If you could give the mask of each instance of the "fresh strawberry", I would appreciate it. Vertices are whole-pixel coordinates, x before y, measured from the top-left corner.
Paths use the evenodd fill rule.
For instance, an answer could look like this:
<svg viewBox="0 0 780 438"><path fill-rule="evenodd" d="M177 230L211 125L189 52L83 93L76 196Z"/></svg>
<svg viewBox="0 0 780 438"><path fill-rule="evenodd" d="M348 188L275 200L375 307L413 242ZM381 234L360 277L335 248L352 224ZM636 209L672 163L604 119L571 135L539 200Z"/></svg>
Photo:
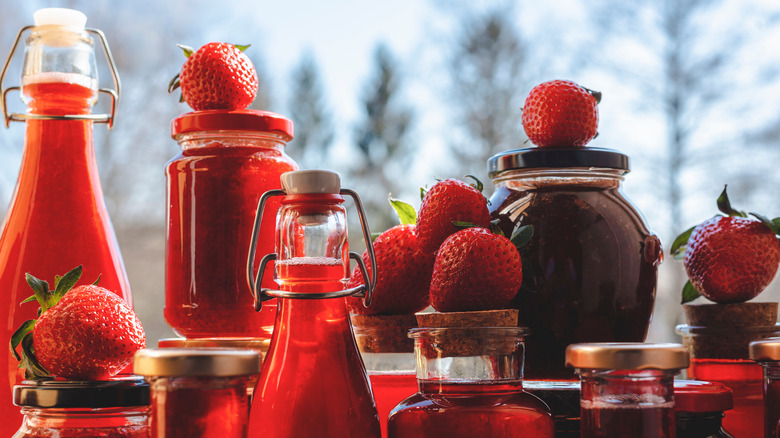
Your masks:
<svg viewBox="0 0 780 438"><path fill-rule="evenodd" d="M219 42L213 42L205 45L196 51L186 46L180 46L188 58L183 65L180 72L171 82L169 86L169 93L180 86L182 91L182 98L194 110L211 110L215 109L226 110L244 109L255 99L258 87L258 79L256 71L250 59L242 52L249 46L240 46Z"/></svg>
<svg viewBox="0 0 780 438"><path fill-rule="evenodd" d="M758 214L749 213L757 218L750 218L743 212L735 210L731 207L725 188L718 200L718 207L726 216L715 216L686 231L675 240L672 246L672 254L677 258L683 258L689 280L683 290L683 303L691 301L701 294L710 300L719 303L731 303L748 301L758 295L772 281L780 264L780 244L777 237L780 219L769 220Z"/></svg>
<svg viewBox="0 0 780 438"><path fill-rule="evenodd" d="M11 342L11 349L18 360L22 360L29 378L41 378L53 375L73 380L103 380L115 375L122 370L131 362L136 351L145 347L145 334L138 318L129 305L113 292L95 285L83 285L74 287L81 275L81 266L55 279L55 290L50 292L48 283L27 274L27 280L35 294L23 302L36 301L41 305L38 319L25 322L13 336ZM16 351L16 346L22 342L22 358Z"/></svg>
<svg viewBox="0 0 780 438"><path fill-rule="evenodd" d="M422 252L419 247L415 224L403 224L392 227L378 236L373 243L377 265L378 277L371 304L368 308L364 307L361 298L350 297L347 302L354 313L370 315L388 315L411 314L421 310L429 305L428 289L430 284L434 258L432 254ZM362 273L357 266L353 272L348 283L348 287L354 287L365 283ZM371 270L367 250L362 255L370 276Z"/></svg>
<svg viewBox="0 0 780 438"><path fill-rule="evenodd" d="M486 228L490 226L490 216L487 205L487 200L481 192L482 188L481 182L475 178L476 184L473 186L456 179L447 179L438 182L425 193L419 211L417 225L419 244L423 252L434 253L446 238L466 226L473 226Z"/></svg>
<svg viewBox="0 0 780 438"><path fill-rule="evenodd" d="M601 93L592 91L573 82L561 80L554 80L537 85L532 89L523 106L522 121L525 132L531 142L540 147L561 147L584 146L597 135L598 119L598 110L597 105L601 98Z"/></svg>
<svg viewBox="0 0 780 438"><path fill-rule="evenodd" d="M491 310L505 308L518 292L522 283L522 267L520 254L514 243L502 235L492 233L486 228L467 228L449 236L440 247L435 260L430 288L431 305L439 312Z"/></svg>

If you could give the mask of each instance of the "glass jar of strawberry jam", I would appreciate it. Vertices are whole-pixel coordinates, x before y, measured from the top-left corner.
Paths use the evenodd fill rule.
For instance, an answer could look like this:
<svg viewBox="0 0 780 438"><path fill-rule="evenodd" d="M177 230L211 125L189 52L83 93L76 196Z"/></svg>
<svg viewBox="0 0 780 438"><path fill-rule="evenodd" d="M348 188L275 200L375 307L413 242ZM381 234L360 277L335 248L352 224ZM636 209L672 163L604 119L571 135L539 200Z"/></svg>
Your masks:
<svg viewBox="0 0 780 438"><path fill-rule="evenodd" d="M659 238L649 231L641 215L622 193L622 181L629 168L628 156L615 151L595 148L528 148L507 151L491 157L488 162L489 172L495 186L489 205L492 217L507 236L518 226L533 225L535 234L522 252L524 278L522 287L511 306L520 310L519 325L528 327L531 333L527 340L526 376L531 379L575 379L573 371L565 368L564 351L569 344L587 342L643 342L646 336L654 303L657 279L657 267L662 257Z"/></svg>
<svg viewBox="0 0 780 438"><path fill-rule="evenodd" d="M150 438L247 438L250 402L247 393L248 382L259 373L261 362L259 353L253 350L234 350L215 348L201 348L171 349L144 349L136 353L134 364L135 372L146 377L151 386Z"/></svg>
<svg viewBox="0 0 780 438"><path fill-rule="evenodd" d="M780 338L769 339L751 342L750 347L750 358L762 364L764 377L763 384L764 414L764 438L780 438Z"/></svg>
<svg viewBox="0 0 780 438"><path fill-rule="evenodd" d="M673 381L676 374L689 364L688 350L679 344L611 343L570 344L566 351L566 365L575 368L581 379L580 407L581 411L581 438L676 438L676 424Z"/></svg>
<svg viewBox="0 0 780 438"><path fill-rule="evenodd" d="M79 438L94 437L117 438L145 438L149 436L148 423L149 385L137 377L94 382L80 381L26 381L14 387L13 402L22 409L23 419L22 426L12 438Z"/></svg>
<svg viewBox="0 0 780 438"><path fill-rule="evenodd" d="M454 438L482 436L497 438L518 438L523 437L550 438L554 436L553 418L547 405L523 389L523 338L526 334L525 329L513 327L461 327L457 328L421 328L410 330L410 336L415 340L418 392L408 397L393 409L388 420L388 436L392 438L443 437Z"/></svg>
<svg viewBox="0 0 780 438"><path fill-rule="evenodd" d="M166 294L165 319L177 333L188 338L221 337L270 337L276 311L275 300L265 304L261 312L255 312L246 274L246 261L257 205L261 195L268 190L280 188L280 174L297 168L296 164L283 150L293 134L293 122L275 113L253 110L210 110L186 113L173 120L171 127L172 137L181 145L181 153L166 166L167 200ZM265 253L273 252L274 219L270 214L262 223L258 243L258 252ZM263 278L263 287L273 287L273 280L270 273ZM278 200L271 200L271 208L278 208Z"/></svg>

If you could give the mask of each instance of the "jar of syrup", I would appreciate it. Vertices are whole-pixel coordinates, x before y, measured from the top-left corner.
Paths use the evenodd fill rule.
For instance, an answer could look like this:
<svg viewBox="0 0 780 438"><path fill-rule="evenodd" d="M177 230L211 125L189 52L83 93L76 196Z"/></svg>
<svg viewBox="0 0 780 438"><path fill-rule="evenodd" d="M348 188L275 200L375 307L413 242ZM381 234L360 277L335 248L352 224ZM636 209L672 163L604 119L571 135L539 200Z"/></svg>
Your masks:
<svg viewBox="0 0 780 438"><path fill-rule="evenodd" d="M166 166L167 188L166 304L165 319L177 333L187 338L229 337L270 338L275 315L275 301L267 302L261 312L255 312L246 272L246 260L258 202L263 192L280 187L280 174L297 168L296 164L284 151L285 144L293 137L293 122L277 114L254 110L210 110L185 113L172 121L171 134L181 147L181 153ZM257 250L263 253L273 252L274 218L270 215L262 222ZM265 286L274 285L270 272L262 281ZM273 208L278 208L278 200L271 200Z"/></svg>
<svg viewBox="0 0 780 438"><path fill-rule="evenodd" d="M246 385L260 372L261 361L259 353L252 350L232 350L216 348L190 348L186 349L167 348L139 350L135 357L134 368L137 373L146 377L151 387L150 438L247 438L250 402Z"/></svg>
<svg viewBox="0 0 780 438"><path fill-rule="evenodd" d="M48 437L71 438L94 437L129 438L149 438L148 423L149 385L139 378L128 378L96 382L78 381L26 381L14 387L13 403L21 407L23 417L22 426L12 438L39 438Z"/></svg>
<svg viewBox="0 0 780 438"><path fill-rule="evenodd" d="M414 338L417 367L418 392L402 401L391 413L388 422L388 438L416 438L433 437L462 438L480 436L499 438L518 438L523 437L554 438L553 418L546 404L523 389L523 340L527 331L516 327L459 327L455 328L418 328L410 331L410 337Z"/></svg>
<svg viewBox="0 0 780 438"><path fill-rule="evenodd" d="M521 253L523 262L523 285L511 305L520 310L519 325L528 327L531 333L527 340L526 376L530 379L575 379L573 372L563 366L565 350L569 344L587 342L643 342L646 336L654 303L657 279L657 267L662 257L659 238L649 231L641 215L622 193L622 181L629 168L628 156L615 151L595 148L526 148L499 153L488 160L489 174L495 186L489 205L492 217L507 236L518 226L533 225L534 235Z"/></svg>
<svg viewBox="0 0 780 438"><path fill-rule="evenodd" d="M680 344L610 343L571 344L566 351L566 365L575 368L581 379L581 438L676 438L675 406L673 381L675 375L689 364L688 350Z"/></svg>
<svg viewBox="0 0 780 438"><path fill-rule="evenodd" d="M764 414L764 438L776 438L780 437L780 338L770 339L755 341L750 344L750 358L762 364L764 377L763 384Z"/></svg>

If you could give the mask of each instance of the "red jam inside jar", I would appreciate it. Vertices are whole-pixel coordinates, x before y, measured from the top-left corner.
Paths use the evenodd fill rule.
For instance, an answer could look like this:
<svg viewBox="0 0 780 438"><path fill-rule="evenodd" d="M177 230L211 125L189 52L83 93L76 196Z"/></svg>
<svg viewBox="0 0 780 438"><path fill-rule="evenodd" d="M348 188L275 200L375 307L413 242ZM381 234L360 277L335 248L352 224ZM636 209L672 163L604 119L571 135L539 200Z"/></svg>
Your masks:
<svg viewBox="0 0 780 438"><path fill-rule="evenodd" d="M134 365L136 372L146 377L151 389L150 438L247 438L250 400L248 396L247 385L251 378L259 373L261 362L259 353L251 350L235 350L215 348L193 348L181 349L168 348L143 350L137 352Z"/></svg>
<svg viewBox="0 0 780 438"><path fill-rule="evenodd" d="M22 408L23 419L22 426L13 438L89 438L94 437L117 438L149 438L148 421L149 387L144 381L136 378L127 378L109 381L87 382L54 381L26 382L14 387L14 403Z"/></svg>
<svg viewBox="0 0 780 438"><path fill-rule="evenodd" d="M510 306L519 309L519 324L530 329L526 354L526 377L530 379L575 379L573 371L564 367L564 353L568 344L586 342L643 342L646 336L654 303L657 279L657 268L662 256L659 239L649 231L640 214L622 194L621 183L628 170L628 157L615 151L594 148L554 149L531 148L514 150L495 155L489 161L490 174L495 187L489 206L492 217L507 236L518 226L533 225L533 237L523 249L523 286Z"/></svg>
<svg viewBox="0 0 780 438"><path fill-rule="evenodd" d="M292 137L292 121L273 113L253 110L199 111L181 115L172 122L172 135L180 144L183 151L166 166L168 208L167 221L168 225L166 255L166 296L165 319L177 333L188 338L223 337L270 337L276 310L275 300L264 303L262 312L255 312L247 278L246 263L258 201L265 191L280 188L280 174L298 168L294 161L284 153L284 146ZM257 251L261 254L273 253L274 216L268 214L261 225ZM275 287L270 269L262 281L263 287ZM277 209L280 201L271 199L269 209Z"/></svg>
<svg viewBox="0 0 780 438"><path fill-rule="evenodd" d="M548 407L539 399L523 390L522 373L522 338L526 333L520 328L494 327L488 328L465 327L461 328L421 328L411 330L410 334L415 340L415 351L417 362L418 392L408 397L393 409L388 420L388 438L419 438L437 436L452 438L487 436L498 438L518 438L523 437L550 438L554 436L553 419Z"/></svg>
<svg viewBox="0 0 780 438"><path fill-rule="evenodd" d="M767 438L780 438L780 338L770 338L751 342L749 348L750 358L760 363L763 368L763 389L764 413L764 436Z"/></svg>

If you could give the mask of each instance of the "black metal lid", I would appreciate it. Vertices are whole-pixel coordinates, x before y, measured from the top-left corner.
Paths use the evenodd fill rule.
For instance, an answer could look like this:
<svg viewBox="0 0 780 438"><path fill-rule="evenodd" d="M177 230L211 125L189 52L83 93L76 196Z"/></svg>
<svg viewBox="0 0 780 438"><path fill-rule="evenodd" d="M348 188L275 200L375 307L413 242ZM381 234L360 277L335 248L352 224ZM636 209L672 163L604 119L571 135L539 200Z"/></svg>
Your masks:
<svg viewBox="0 0 780 438"><path fill-rule="evenodd" d="M13 401L15 405L23 407L40 408L102 408L148 406L150 402L149 391L149 385L141 377L134 376L108 381L58 381L54 380L42 381L26 381L14 386Z"/></svg>
<svg viewBox="0 0 780 438"><path fill-rule="evenodd" d="M495 177L498 173L508 170L519 169L548 168L602 168L629 171L629 160L628 156L614 150L602 148L579 147L569 148L542 148L535 147L531 148L514 149L498 153L488 159L488 173L491 178Z"/></svg>

